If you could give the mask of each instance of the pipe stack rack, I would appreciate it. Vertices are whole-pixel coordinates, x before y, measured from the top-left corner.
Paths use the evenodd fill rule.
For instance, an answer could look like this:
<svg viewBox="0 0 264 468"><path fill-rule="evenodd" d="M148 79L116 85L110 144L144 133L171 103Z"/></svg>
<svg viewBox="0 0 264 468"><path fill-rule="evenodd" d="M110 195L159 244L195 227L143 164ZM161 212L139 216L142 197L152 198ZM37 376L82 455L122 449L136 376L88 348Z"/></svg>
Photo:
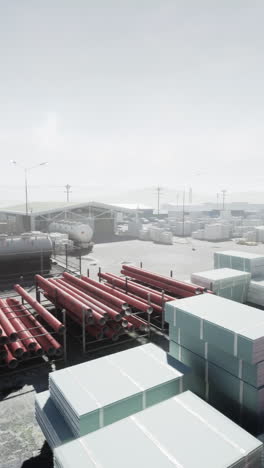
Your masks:
<svg viewBox="0 0 264 468"><path fill-rule="evenodd" d="M59 341L53 335L55 334L61 337L65 334L65 326L57 319L44 307L32 298L28 292L19 285L15 285L14 289L18 295L0 300L0 366L1 370L16 369L18 365L43 356L53 359L61 358L63 354L63 348Z"/></svg>
<svg viewBox="0 0 264 468"><path fill-rule="evenodd" d="M115 290L111 287L84 276L79 278L71 274L64 272L61 278L52 278L46 279L39 275L36 276L37 293L41 292L58 310L65 310L68 318L67 328L71 329L75 328L69 324L80 326L82 330L82 334L81 338L83 346L83 353L87 353L87 344L100 344L108 342L117 342L121 337L125 338L131 337L131 333L135 333L146 334L149 330L149 324L147 319L142 318L137 314L142 312L149 315L153 309L150 304L138 297L133 297L120 291Z"/></svg>
<svg viewBox="0 0 264 468"><path fill-rule="evenodd" d="M138 298L153 309L153 313L151 316L151 325L163 331L165 330L165 304L170 301L203 294L207 292L212 293L207 288L174 279L171 271L171 277L168 277L133 266L127 265L123 265L121 271L122 277L117 276L110 273L103 273L99 269L99 281L104 280L108 286L112 286L112 290L124 292L131 297Z"/></svg>

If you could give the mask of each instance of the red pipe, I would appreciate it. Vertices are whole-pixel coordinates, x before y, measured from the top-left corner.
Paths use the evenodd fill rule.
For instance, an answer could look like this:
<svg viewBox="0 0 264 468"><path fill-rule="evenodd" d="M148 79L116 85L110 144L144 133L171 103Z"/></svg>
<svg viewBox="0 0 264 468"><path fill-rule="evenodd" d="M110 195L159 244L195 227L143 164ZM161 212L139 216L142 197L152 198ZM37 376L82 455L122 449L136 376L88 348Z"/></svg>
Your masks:
<svg viewBox="0 0 264 468"><path fill-rule="evenodd" d="M123 313L124 312L120 313L113 309L114 306L109 307L102 302L95 299L90 295L87 294L76 287L75 287L69 282L64 278L62 279L56 280L60 283L64 283L69 289L78 294L82 297L84 298L88 298L88 300L98 307L99 307L107 313L109 317L111 317L113 320L118 322L122 319Z"/></svg>
<svg viewBox="0 0 264 468"><path fill-rule="evenodd" d="M145 285L146 284L140 284L136 282L135 281L134 279L130 277L128 278L129 275L128 275L124 272L122 277L119 277L115 275L108 273L106 273L112 277L116 277L124 281L125 282L126 277L129 282L130 280L130 284L132 284L141 288L151 293L155 293L155 294L159 295L160 298L162 298L162 292L154 289ZM175 297L171 296L167 294L164 294L164 299L167 301L175 300Z"/></svg>
<svg viewBox="0 0 264 468"><path fill-rule="evenodd" d="M151 313L154 309L150 306L145 304L141 301L123 293L118 291L111 287L97 282L96 281L84 276L80 276L85 282L91 286L97 285L101 289L106 292L106 293L111 294L118 298L122 300L131 306L136 308L141 311L143 311L147 313Z"/></svg>
<svg viewBox="0 0 264 468"><path fill-rule="evenodd" d="M9 341L9 339L4 330L3 329L2 334L0 337L0 345L4 345L8 343Z"/></svg>
<svg viewBox="0 0 264 468"><path fill-rule="evenodd" d="M129 281L126 281L119 277L107 274L108 273L99 273L98 275L102 278L106 280L114 286L117 286L122 289L127 291L148 301L149 297L151 302L156 304L162 306L163 303L162 294L152 290L147 291L139 285L137 285ZM167 299L164 294L164 302L172 299Z"/></svg>
<svg viewBox="0 0 264 468"><path fill-rule="evenodd" d="M129 317L128 318L128 322L133 324L137 330L138 328L139 330L144 332L148 331L149 328L147 323L145 321L134 315Z"/></svg>
<svg viewBox="0 0 264 468"><path fill-rule="evenodd" d="M104 335L108 338L112 339L112 341L117 341L119 339L119 335L118 332L117 332L109 327L107 327L107 330L104 330Z"/></svg>
<svg viewBox="0 0 264 468"><path fill-rule="evenodd" d="M23 355L26 351L26 349L22 343L23 342L11 342L6 346L8 346L13 355L17 358L19 358L23 356Z"/></svg>
<svg viewBox="0 0 264 468"><path fill-rule="evenodd" d="M120 332L122 329L122 325L121 327L120 323L112 323L114 322L108 324L108 326L112 329L117 332Z"/></svg>
<svg viewBox="0 0 264 468"><path fill-rule="evenodd" d="M1 347L0 350L0 360L2 360L6 358L7 356L7 352L5 348L6 347Z"/></svg>
<svg viewBox="0 0 264 468"><path fill-rule="evenodd" d="M8 318L13 325L17 332L19 338L27 349L31 350L35 349L37 345L37 341L33 338L31 333L27 330L25 330L25 326L24 325L14 312L8 305L5 301L1 300L0 301L0 306L1 306L3 310L4 308Z"/></svg>
<svg viewBox="0 0 264 468"><path fill-rule="evenodd" d="M7 317L5 313L2 309L0 303L0 323L5 333L5 337L6 335L8 337L8 341L13 342L17 341L18 337L18 335L14 327L10 322Z"/></svg>
<svg viewBox="0 0 264 468"><path fill-rule="evenodd" d="M156 304L154 304L151 302L149 303L146 299L140 298L140 302L141 301L145 304L151 307L153 310L154 311L160 314L162 313L162 307ZM137 295L130 292L128 292L129 297L136 298L134 299L139 299ZM123 292L123 290L118 287L114 288L114 289L118 291Z"/></svg>
<svg viewBox="0 0 264 468"><path fill-rule="evenodd" d="M196 285L190 284L176 280L166 276L150 272L146 270L140 269L142 268L126 265L122 265L122 269L134 273L143 275L143 276L151 278L151 279L163 282L168 285L175 287L179 287L193 293L193 294L197 294L201 293L205 291L205 288Z"/></svg>
<svg viewBox="0 0 264 468"><path fill-rule="evenodd" d="M28 310L15 299L11 298L7 300L8 303L21 319L24 324L30 331L44 350L48 355L53 355L58 352L56 351L61 349L61 346L48 332Z"/></svg>
<svg viewBox="0 0 264 468"><path fill-rule="evenodd" d="M82 321L84 319L79 317L81 316L77 314L77 312L72 309L65 309L65 310L67 313L72 319L74 321L80 325L82 324ZM88 325L92 325L94 324L94 320L92 317L92 315L89 316L88 317L86 313L86 319L85 317L86 322ZM53 301L52 298L48 297L50 296L44 292L43 291L43 295L51 302ZM85 310L84 308L83 310Z"/></svg>
<svg viewBox="0 0 264 468"><path fill-rule="evenodd" d="M53 303L56 304L56 302L62 307L73 312L81 317L84 310L88 316L92 316L92 312L90 308L89 308L81 301L74 298L69 294L61 290L57 287L39 275L36 275L36 280L38 285L48 294L49 298L51 298Z"/></svg>
<svg viewBox="0 0 264 468"><path fill-rule="evenodd" d="M87 327L86 329L89 335L93 336L97 340L99 340L103 338L104 334L103 328L100 328L95 326L93 327Z"/></svg>
<svg viewBox="0 0 264 468"><path fill-rule="evenodd" d="M128 326L126 330L128 333L131 333L135 331L135 327L132 323L128 323Z"/></svg>
<svg viewBox="0 0 264 468"><path fill-rule="evenodd" d="M156 280L151 279L151 278L140 275L133 273L132 272L130 276L131 276L138 281L143 282L146 284L153 286L165 291L169 291L171 293L175 294L176 296L183 297L191 297L194 295L193 293L180 288L176 288L172 286ZM128 272L124 270L121 270L121 273L128 275Z"/></svg>
<svg viewBox="0 0 264 468"><path fill-rule="evenodd" d="M50 279L49 282L58 286L61 290L66 292L66 293L70 294L75 298L82 301L84 303L92 310L92 317L94 320L94 322L101 326L105 325L107 316L103 310L103 315L95 310L92 309L92 307L91 302L90 302L85 299L84 299L77 294L67 288L65 285L58 282L53 279Z"/></svg>
<svg viewBox="0 0 264 468"><path fill-rule="evenodd" d="M14 369L18 366L18 362L16 358L14 357L6 345L5 348L7 353L7 357L5 359L5 363L9 368Z"/></svg>
<svg viewBox="0 0 264 468"><path fill-rule="evenodd" d="M23 299L25 299L28 304L46 321L55 332L62 334L64 331L64 325L58 320L45 308L38 302L31 297L21 286L17 284L14 288L20 295ZM38 274L37 277L39 276Z"/></svg>
<svg viewBox="0 0 264 468"><path fill-rule="evenodd" d="M95 282L96 286L89 284L85 281L82 279L77 278L72 275L68 273L64 272L62 275L72 283L84 289L84 290L92 293L98 297L108 301L109 302L121 308L119 309L121 310L125 310L128 308L128 304L124 301L118 298L113 296L107 292L106 292L99 287L99 283Z"/></svg>

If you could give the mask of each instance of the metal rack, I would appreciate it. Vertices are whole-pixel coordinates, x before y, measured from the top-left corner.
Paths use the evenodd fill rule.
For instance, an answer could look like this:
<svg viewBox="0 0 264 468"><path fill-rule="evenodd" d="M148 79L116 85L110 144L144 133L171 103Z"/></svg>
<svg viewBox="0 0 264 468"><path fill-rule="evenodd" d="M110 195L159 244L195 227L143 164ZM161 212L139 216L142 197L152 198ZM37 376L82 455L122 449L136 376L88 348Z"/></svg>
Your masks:
<svg viewBox="0 0 264 468"><path fill-rule="evenodd" d="M66 362L67 357L66 350L66 316L64 312L63 315L64 332L60 335L50 329L49 325L45 321L45 328L48 328L47 333L41 333L37 335L32 335L32 337L37 339L38 337L50 335L52 336L56 335L56 339L63 342L62 349L62 355L52 356L45 355L41 356L37 356L31 355L28 357L22 359L16 358L19 362L19 366L15 369L11 369L6 366L0 366L0 375L1 377L14 375L18 374L26 369L32 369L48 363L54 363L60 361ZM25 302L23 298L17 294L12 296L12 298L17 299L21 299L21 303L24 307L33 317L37 319L41 318L39 314L33 309L29 306L25 306ZM39 328L38 326L33 327L21 329L20 332L27 331L35 330ZM22 343L28 339L26 338L20 338L15 341ZM15 319L15 317L11 317L8 319L10 322ZM16 318L25 317L28 315L24 314ZM6 316L7 315L12 312L6 312ZM32 362L32 365L28 365L29 362ZM36 364L33 364L35 360Z"/></svg>

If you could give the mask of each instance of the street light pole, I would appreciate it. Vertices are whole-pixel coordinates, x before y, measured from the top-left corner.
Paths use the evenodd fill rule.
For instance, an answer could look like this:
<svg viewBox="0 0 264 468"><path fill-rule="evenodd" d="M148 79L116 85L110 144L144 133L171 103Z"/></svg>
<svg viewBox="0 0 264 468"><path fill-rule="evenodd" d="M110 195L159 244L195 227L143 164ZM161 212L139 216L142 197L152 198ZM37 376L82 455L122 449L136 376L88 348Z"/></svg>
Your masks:
<svg viewBox="0 0 264 468"><path fill-rule="evenodd" d="M35 168L46 165L47 163L48 162L43 162L33 166L29 167L24 167L19 165L16 160L11 160L11 162L12 164L21 168L24 170L25 191L26 212L27 217L29 213L28 198L28 171L29 171Z"/></svg>
<svg viewBox="0 0 264 468"><path fill-rule="evenodd" d="M25 177L25 192L26 208L26 214L28 217L28 185L27 174L27 170L25 167L24 171Z"/></svg>

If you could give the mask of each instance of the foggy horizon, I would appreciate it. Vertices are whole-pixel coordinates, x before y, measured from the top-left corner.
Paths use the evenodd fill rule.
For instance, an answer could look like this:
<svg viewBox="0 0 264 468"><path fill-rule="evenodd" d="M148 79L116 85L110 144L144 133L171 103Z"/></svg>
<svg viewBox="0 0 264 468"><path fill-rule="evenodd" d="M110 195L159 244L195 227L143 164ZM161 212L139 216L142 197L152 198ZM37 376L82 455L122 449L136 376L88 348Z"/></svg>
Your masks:
<svg viewBox="0 0 264 468"><path fill-rule="evenodd" d="M0 169L5 179L0 188L1 203L12 204L24 200L23 171L9 163L13 158L26 168L47 160L49 166L36 169L29 174L29 200L65 200L63 185L72 184L71 201L89 200L150 203L152 188L158 185L164 187L163 201L172 202L170 191L180 192L192 186L194 194L202 194L201 200L213 199L223 188L228 191L228 200L232 202L232 193L260 192L256 195L248 195L249 199L262 200L263 136L263 22L264 4L258 1L221 2L221 7L208 1L182 3L168 0L121 2L116 0L95 2L78 1L46 1L43 5L28 0L2 4L0 36L1 58ZM138 201L141 192L146 195ZM241 201L246 201L247 195L243 195Z"/></svg>

